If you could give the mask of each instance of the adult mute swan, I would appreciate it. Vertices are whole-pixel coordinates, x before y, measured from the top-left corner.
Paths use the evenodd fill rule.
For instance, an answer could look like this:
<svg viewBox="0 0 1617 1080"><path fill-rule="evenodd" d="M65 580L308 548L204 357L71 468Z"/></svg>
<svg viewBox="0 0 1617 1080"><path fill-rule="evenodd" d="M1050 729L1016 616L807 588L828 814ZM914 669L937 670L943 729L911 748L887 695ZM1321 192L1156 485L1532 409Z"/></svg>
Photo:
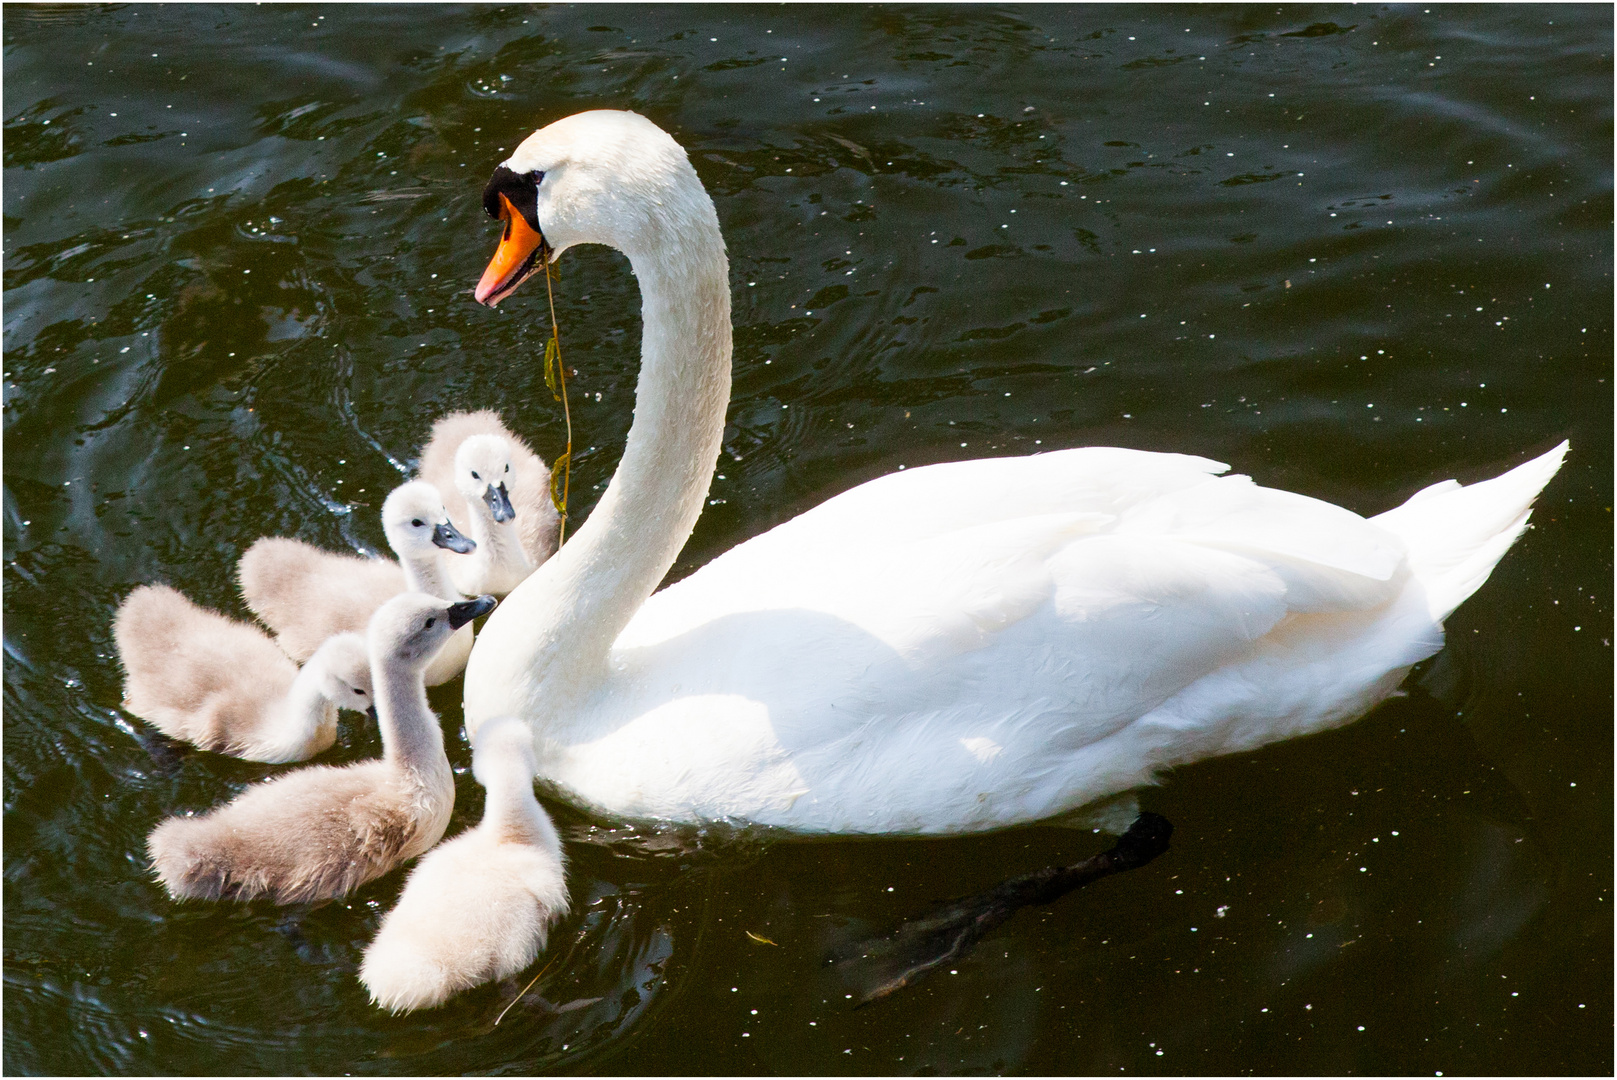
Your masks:
<svg viewBox="0 0 1617 1080"><path fill-rule="evenodd" d="M699 515L720 448L730 384L731 334L727 262L714 208L680 145L648 120L628 112L590 111L558 121L528 137L492 176L484 205L506 230L474 297L493 305L547 259L578 243L604 243L626 254L643 295L642 363L633 422L619 468L590 518L560 551L512 592L479 635L466 671L467 730L501 714L523 716L534 732L538 774L574 800L613 816L695 822L722 819L817 833L961 833L1042 819L1151 782L1159 770L1347 723L1390 694L1413 664L1441 648L1443 619L1480 585L1526 524L1530 503L1558 469L1566 444L1497 478L1467 487L1445 480L1372 520L1305 496L1264 488L1204 458L1101 447L935 465L869 481L739 546L654 596Z"/></svg>

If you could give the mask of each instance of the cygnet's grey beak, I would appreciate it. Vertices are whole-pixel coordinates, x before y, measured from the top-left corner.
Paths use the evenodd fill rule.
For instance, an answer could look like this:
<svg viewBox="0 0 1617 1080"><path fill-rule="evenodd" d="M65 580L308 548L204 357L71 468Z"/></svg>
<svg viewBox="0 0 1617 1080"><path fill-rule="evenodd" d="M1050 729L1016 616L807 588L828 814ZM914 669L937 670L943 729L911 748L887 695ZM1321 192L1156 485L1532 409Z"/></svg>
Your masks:
<svg viewBox="0 0 1617 1080"><path fill-rule="evenodd" d="M475 598L450 605L447 615L450 626L456 630L476 618L491 612L498 602L492 595L483 595Z"/></svg>
<svg viewBox="0 0 1617 1080"><path fill-rule="evenodd" d="M376 706L373 704L366 708L365 713L372 722L378 722L379 718Z"/></svg>
<svg viewBox="0 0 1617 1080"><path fill-rule="evenodd" d="M432 542L436 545L456 553L465 554L475 551L476 543L462 534L447 519L434 527Z"/></svg>
<svg viewBox="0 0 1617 1080"><path fill-rule="evenodd" d="M503 482L498 485L488 485L485 490L484 499L491 511L495 523L503 523L511 521L515 515L505 484Z"/></svg>

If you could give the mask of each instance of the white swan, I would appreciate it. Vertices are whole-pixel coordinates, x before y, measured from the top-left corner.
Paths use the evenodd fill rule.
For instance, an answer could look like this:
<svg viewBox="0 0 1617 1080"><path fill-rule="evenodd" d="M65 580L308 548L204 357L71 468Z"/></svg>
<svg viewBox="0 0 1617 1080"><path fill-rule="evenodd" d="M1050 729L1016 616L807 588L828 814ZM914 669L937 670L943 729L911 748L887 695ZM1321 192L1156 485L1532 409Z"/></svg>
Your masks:
<svg viewBox="0 0 1617 1080"><path fill-rule="evenodd" d="M514 974L529 966L544 946L551 924L568 912L563 849L550 819L534 797L531 733L518 718L501 718L482 725L475 739L473 771L488 793L481 824L430 851L412 872L396 906L389 912L364 956L360 977L377 1006L396 1012L437 1006L463 990Z"/></svg>
<svg viewBox="0 0 1617 1080"><path fill-rule="evenodd" d="M461 593L505 595L556 550L560 519L549 497L550 471L526 443L507 428L492 410L452 413L437 420L420 460L419 476L437 488L452 521L462 523L477 547L469 554L444 560L452 580Z"/></svg>
<svg viewBox="0 0 1617 1080"><path fill-rule="evenodd" d="M345 632L365 633L369 619L389 598L406 591L421 592L455 602L463 598L446 571L444 550L468 554L474 543L457 531L448 516L437 488L423 481L409 481L395 488L384 500L382 511L384 534L400 562L329 552L292 537L261 537L238 560L239 589L248 608L276 634L276 642L292 659L304 660L329 636ZM472 645L473 630L468 624L436 656L426 671L426 685L437 686L461 674Z"/></svg>
<svg viewBox="0 0 1617 1080"><path fill-rule="evenodd" d="M1465 488L1446 480L1373 520L1307 497L1260 487L1203 458L1100 447L939 465L897 473L857 487L740 546L654 596L701 510L724 430L731 350L727 263L714 209L682 149L653 123L627 112L572 115L528 137L488 183L484 206L508 226L475 298L495 304L535 269L545 250L602 242L626 254L643 295L642 363L633 425L618 470L589 520L558 553L510 594L482 631L466 669L467 729L497 715L521 715L533 728L539 773L574 800L616 816L694 822L723 819L822 833L961 833L1038 820L1147 783L1162 769L1346 723L1392 692L1411 665L1441 648L1443 618L1481 584L1525 525L1531 501L1559 467L1566 443L1500 477Z"/></svg>
<svg viewBox="0 0 1617 1080"><path fill-rule="evenodd" d="M260 629L200 607L169 586L157 585L135 588L119 607L114 622L114 636L125 675L124 708L173 738L185 740L201 748L272 764L305 760L329 748L335 742L338 708L367 712L372 704L370 667L364 639L359 634L335 634L320 645L300 670Z"/></svg>
<svg viewBox="0 0 1617 1080"><path fill-rule="evenodd" d="M230 802L198 817L170 817L149 834L148 849L157 878L174 899L250 899L264 895L280 905L337 898L437 844L448 824L454 801L454 782L437 717L429 710L422 672L457 629L494 607L494 598L486 596L457 603L410 591L387 601L372 617L367 633L383 757L343 767L311 766L251 787Z"/></svg>

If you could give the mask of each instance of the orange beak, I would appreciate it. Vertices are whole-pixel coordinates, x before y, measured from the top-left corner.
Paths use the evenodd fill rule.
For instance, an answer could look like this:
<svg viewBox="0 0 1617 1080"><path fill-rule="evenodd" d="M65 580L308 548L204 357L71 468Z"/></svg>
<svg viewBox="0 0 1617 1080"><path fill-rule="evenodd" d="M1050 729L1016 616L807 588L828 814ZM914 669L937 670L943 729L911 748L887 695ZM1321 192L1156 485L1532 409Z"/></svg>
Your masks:
<svg viewBox="0 0 1617 1080"><path fill-rule="evenodd" d="M541 233L532 228L503 193L500 198L505 229L500 244L475 289L474 296L477 302L494 306L539 268L539 260L548 255L548 248Z"/></svg>

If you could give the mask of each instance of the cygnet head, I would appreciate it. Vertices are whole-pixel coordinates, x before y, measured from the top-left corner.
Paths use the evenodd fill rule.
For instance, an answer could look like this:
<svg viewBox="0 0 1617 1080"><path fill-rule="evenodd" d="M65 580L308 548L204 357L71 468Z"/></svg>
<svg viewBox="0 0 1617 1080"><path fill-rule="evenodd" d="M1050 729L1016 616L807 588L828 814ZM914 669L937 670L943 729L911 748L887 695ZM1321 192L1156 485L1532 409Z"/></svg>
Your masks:
<svg viewBox="0 0 1617 1080"><path fill-rule="evenodd" d="M496 169L484 192L484 211L506 224L501 244L474 292L475 300L492 306L508 295L547 258L553 259L573 244L602 242L631 257L666 248L670 232L694 224L718 238L717 215L683 148L651 121L633 112L598 110L571 115L533 133Z"/></svg>
<svg viewBox="0 0 1617 1080"><path fill-rule="evenodd" d="M504 716L485 722L477 731L473 741L473 774L479 783L487 789L495 780L495 775L517 764L530 779L537 771L531 728L523 719L512 716Z"/></svg>
<svg viewBox="0 0 1617 1080"><path fill-rule="evenodd" d="M413 671L423 669L457 630L473 619L492 611L496 605L495 597L485 595L455 603L425 593L405 592L387 601L371 616L367 632L370 654L373 661L381 663L398 663Z"/></svg>
<svg viewBox="0 0 1617 1080"><path fill-rule="evenodd" d="M473 551L476 546L474 542L459 532L450 521L437 489L425 481L411 481L397 487L387 496L382 509L384 531L390 546L401 559L428 557L436 554L434 548L440 548L463 554Z"/></svg>
<svg viewBox="0 0 1617 1080"><path fill-rule="evenodd" d="M373 684L366 640L359 633L345 632L329 637L307 661L307 665L319 665L321 694L338 707L363 712L373 708Z"/></svg>
<svg viewBox="0 0 1617 1080"><path fill-rule="evenodd" d="M457 449L455 457L454 482L459 492L469 503L480 501L487 505L495 523L505 523L513 520L515 516L508 489L512 476L510 445L507 440L493 434L479 434L465 439Z"/></svg>

